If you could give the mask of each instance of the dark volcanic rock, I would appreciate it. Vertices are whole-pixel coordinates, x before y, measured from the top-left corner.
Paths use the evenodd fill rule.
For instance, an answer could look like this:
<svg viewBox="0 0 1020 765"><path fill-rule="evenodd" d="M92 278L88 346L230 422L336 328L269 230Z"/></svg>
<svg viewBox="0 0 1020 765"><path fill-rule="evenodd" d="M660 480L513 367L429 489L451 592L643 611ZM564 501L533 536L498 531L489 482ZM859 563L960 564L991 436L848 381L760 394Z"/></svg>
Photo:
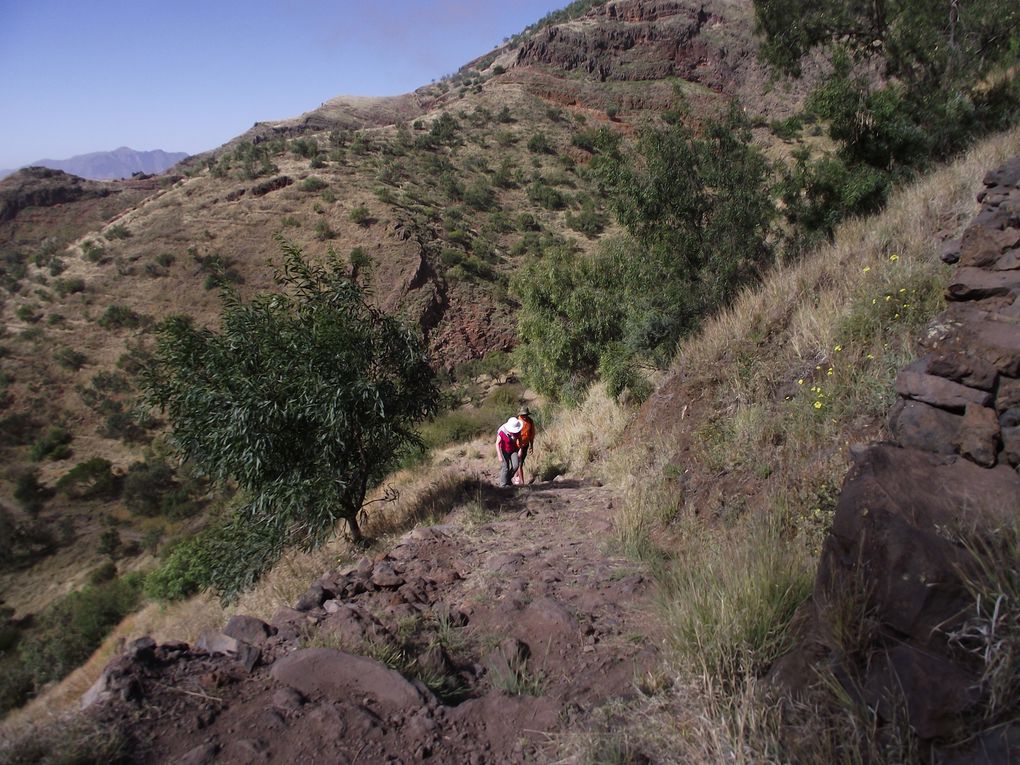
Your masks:
<svg viewBox="0 0 1020 765"><path fill-rule="evenodd" d="M275 631L270 625L255 617L244 615L233 615L224 629L224 634L256 646L272 635Z"/></svg>
<svg viewBox="0 0 1020 765"><path fill-rule="evenodd" d="M988 406L991 401L991 396L988 392L975 389L932 374L925 374L905 369L898 374L895 383L896 392L901 396L921 401L946 409L963 411L969 403L981 406Z"/></svg>
<svg viewBox="0 0 1020 765"><path fill-rule="evenodd" d="M968 354L949 351L945 351L933 356L926 362L925 369L928 374L945 378L979 390L991 391L995 385L998 373L994 366L984 360Z"/></svg>
<svg viewBox="0 0 1020 765"><path fill-rule="evenodd" d="M994 410L982 406L968 405L961 425L959 446L961 454L982 466L991 467L995 465L999 442L1000 426Z"/></svg>
<svg viewBox="0 0 1020 765"><path fill-rule="evenodd" d="M937 453L948 454L954 453L959 440L959 433L962 422L962 417L922 402L901 400L894 405L889 417L889 429L901 445L908 447Z"/></svg>
<svg viewBox="0 0 1020 765"><path fill-rule="evenodd" d="M371 659L327 648L311 648L299 650L274 664L271 673L273 678L307 696L321 696L334 699L356 698L367 695L390 707L415 707L423 705L427 700L422 691L398 673Z"/></svg>
<svg viewBox="0 0 1020 765"><path fill-rule="evenodd" d="M1020 476L1004 466L988 471L961 457L945 457L887 445L875 445L862 454L847 476L819 571L819 587L828 592L855 567L861 566L873 591L879 620L925 646L958 617L968 599L957 573L964 552L951 538L953 529L961 529L963 523L979 523L992 526L1012 516L1020 490ZM963 507L968 508L965 519L960 513Z"/></svg>

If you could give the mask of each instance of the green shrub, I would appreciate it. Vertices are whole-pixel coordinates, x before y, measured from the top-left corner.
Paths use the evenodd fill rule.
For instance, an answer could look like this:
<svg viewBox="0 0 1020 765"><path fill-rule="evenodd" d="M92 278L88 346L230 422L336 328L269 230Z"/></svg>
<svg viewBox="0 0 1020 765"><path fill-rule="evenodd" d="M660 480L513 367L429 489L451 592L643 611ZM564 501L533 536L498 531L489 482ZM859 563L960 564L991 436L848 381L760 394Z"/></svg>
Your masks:
<svg viewBox="0 0 1020 765"><path fill-rule="evenodd" d="M95 457L78 464L58 480L56 490L74 499L107 499L114 498L120 494L121 483L117 476L112 472L112 464L109 460L99 457Z"/></svg>
<svg viewBox="0 0 1020 765"><path fill-rule="evenodd" d="M329 183L316 176L309 176L300 184L300 188L302 191L314 193L319 192L329 187Z"/></svg>
<svg viewBox="0 0 1020 765"><path fill-rule="evenodd" d="M100 433L104 438L118 439L130 444L137 444L144 443L150 440L145 425L134 413L124 410L123 405L118 401L111 401Z"/></svg>
<svg viewBox="0 0 1020 765"><path fill-rule="evenodd" d="M54 360L61 366L67 369L76 371L82 368L87 361L87 357L81 352L65 346L57 350L54 354Z"/></svg>
<svg viewBox="0 0 1020 765"><path fill-rule="evenodd" d="M366 226L372 223L374 219L366 206L362 205L356 205L350 212L348 217L354 224L361 226Z"/></svg>
<svg viewBox="0 0 1020 765"><path fill-rule="evenodd" d="M15 412L0 419L0 443L6 446L17 446L30 444L37 438L41 426L30 414L23 412Z"/></svg>
<svg viewBox="0 0 1020 765"><path fill-rule="evenodd" d="M326 220L322 219L317 221L315 228L315 233L316 239L323 241L333 239L336 235Z"/></svg>
<svg viewBox="0 0 1020 765"><path fill-rule="evenodd" d="M42 318L42 314L35 305L27 303L21 305L16 309L15 314L20 320L29 323L36 323Z"/></svg>
<svg viewBox="0 0 1020 765"><path fill-rule="evenodd" d="M460 128L459 123L449 113L445 112L431 124L429 132L429 137L439 143L451 145L458 142L458 135Z"/></svg>
<svg viewBox="0 0 1020 765"><path fill-rule="evenodd" d="M529 186L527 194L529 201L542 207L549 210L557 210L561 209L565 206L566 201L562 193L548 184L543 179L538 179Z"/></svg>
<svg viewBox="0 0 1020 765"><path fill-rule="evenodd" d="M476 411L458 410L442 414L421 426L420 435L427 449L439 448L449 444L471 440L491 430L495 433L495 428L487 415Z"/></svg>
<svg viewBox="0 0 1020 765"><path fill-rule="evenodd" d="M537 132L531 136L527 145L530 152L538 154L546 154L552 152L552 147L547 136L541 132Z"/></svg>
<svg viewBox="0 0 1020 765"><path fill-rule="evenodd" d="M125 376L119 372L109 371L99 371L91 378L91 384L94 389L98 391L106 391L114 393L120 393L130 390L130 384Z"/></svg>
<svg viewBox="0 0 1020 765"><path fill-rule="evenodd" d="M93 586L97 586L113 580L116 578L118 572L116 564L111 560L107 560L100 564L89 573L88 579L88 583Z"/></svg>
<svg viewBox="0 0 1020 765"><path fill-rule="evenodd" d="M114 528L109 528L103 532L100 536L97 547L97 552L101 555L107 555L112 560L116 558L120 552L122 546L122 542L119 532Z"/></svg>
<svg viewBox="0 0 1020 765"><path fill-rule="evenodd" d="M136 311L124 306L115 304L109 306L104 312L98 320L98 324L105 329L137 328L142 323L142 318Z"/></svg>
<svg viewBox="0 0 1020 765"><path fill-rule="evenodd" d="M604 230L606 223L606 216L597 210L592 203L586 203L577 215L567 213L566 218L567 225L571 228L592 238L597 237Z"/></svg>
<svg viewBox="0 0 1020 765"><path fill-rule="evenodd" d="M491 187L484 179L479 178L466 188L463 193L464 202L475 210L483 212L492 210L496 202L494 193Z"/></svg>
<svg viewBox="0 0 1020 765"><path fill-rule="evenodd" d="M64 279L57 279L54 283L54 289L61 297L65 297L70 294L80 293L84 291L86 287L85 280L81 277L71 277Z"/></svg>
<svg viewBox="0 0 1020 765"><path fill-rule="evenodd" d="M33 461L40 461L44 459L61 460L68 458L71 454L70 443L73 435L61 426L52 426L32 445L29 455Z"/></svg>
<svg viewBox="0 0 1020 765"><path fill-rule="evenodd" d="M50 261L48 267L49 274L54 277L58 276L67 269L66 263L61 259L57 257L53 257Z"/></svg>
<svg viewBox="0 0 1020 765"><path fill-rule="evenodd" d="M290 142L290 149L296 155L308 159L312 159L318 156L319 152L319 147L316 141L311 138L306 138L302 139L295 139Z"/></svg>
<svg viewBox="0 0 1020 765"><path fill-rule="evenodd" d="M31 672L37 688L49 682L60 679L88 659L106 636L124 618L140 605L143 580L141 574L130 574L95 586L88 586L53 603L40 614L31 640L25 640L19 645L18 652L24 666Z"/></svg>
<svg viewBox="0 0 1020 765"><path fill-rule="evenodd" d="M30 469L18 474L15 480L14 497L25 510L31 514L36 514L41 510L47 498L53 493L39 481L38 470Z"/></svg>
<svg viewBox="0 0 1020 765"><path fill-rule="evenodd" d="M25 704L33 695L35 688L35 680L31 671L15 656L7 657L0 651L0 716ZM4 757L4 752L0 748L0 757ZM20 760L9 760L9 762L20 763Z"/></svg>
<svg viewBox="0 0 1020 765"><path fill-rule="evenodd" d="M82 253L86 260L93 263L99 263L108 261L105 250L102 245L92 240L86 240L82 245Z"/></svg>
<svg viewBox="0 0 1020 765"><path fill-rule="evenodd" d="M770 128L777 137L783 140L789 141L794 139L798 136L804 125L804 114L798 114L783 120L778 120L770 123Z"/></svg>
<svg viewBox="0 0 1020 765"><path fill-rule="evenodd" d="M162 324L154 361L144 377L149 403L168 413L181 454L219 481L232 481L250 498L228 529L251 556L243 560L233 554L216 587L229 596L257 579L291 544L320 544L343 518L356 541L360 536L359 518L367 490L386 475L392 459L413 436L411 428L435 409L439 398L419 335L367 302L364 288L350 279L347 266L334 256L324 265L310 265L296 246L283 243L285 266L276 274L281 290L245 302L236 296L226 296L220 331L201 330L180 316ZM241 390L235 382L242 377L247 381Z"/></svg>
<svg viewBox="0 0 1020 765"><path fill-rule="evenodd" d="M371 259L363 247L355 247L350 252L348 258L352 271L352 275L360 274L371 267Z"/></svg>
<svg viewBox="0 0 1020 765"><path fill-rule="evenodd" d="M104 234L104 237L109 241L113 241L128 238L132 236L131 232L122 223L109 227Z"/></svg>
<svg viewBox="0 0 1020 765"><path fill-rule="evenodd" d="M229 601L252 586L264 572L278 559L281 540L245 522L219 521L198 534L169 546L163 564L148 575L145 581L145 594L155 599L172 601L182 599L205 590L217 591L224 602Z"/></svg>
<svg viewBox="0 0 1020 765"><path fill-rule="evenodd" d="M161 528L151 528L144 533L141 539L140 544L143 549L155 554L158 550L165 531Z"/></svg>
<svg viewBox="0 0 1020 765"><path fill-rule="evenodd" d="M129 343L126 351L117 359L117 367L122 370L127 374L133 377L138 375L152 359L151 353L141 345Z"/></svg>
<svg viewBox="0 0 1020 765"><path fill-rule="evenodd" d="M179 487L174 470L163 461L133 463L124 477L122 495L122 499L130 511L136 514L149 517L164 514L168 507L175 508Z"/></svg>

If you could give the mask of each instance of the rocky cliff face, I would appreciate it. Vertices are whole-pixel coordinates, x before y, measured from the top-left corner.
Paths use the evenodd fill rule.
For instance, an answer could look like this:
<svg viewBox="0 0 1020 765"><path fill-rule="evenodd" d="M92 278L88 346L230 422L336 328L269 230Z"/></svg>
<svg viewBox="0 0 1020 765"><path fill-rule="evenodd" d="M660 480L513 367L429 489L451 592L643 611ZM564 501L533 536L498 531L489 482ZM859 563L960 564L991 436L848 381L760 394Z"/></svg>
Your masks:
<svg viewBox="0 0 1020 765"><path fill-rule="evenodd" d="M100 198L110 194L111 190L101 184L93 183L61 171L42 167L31 167L17 172L4 182L0 190L0 222L12 220L20 211L29 207L50 207L80 200L84 198Z"/></svg>
<svg viewBox="0 0 1020 765"><path fill-rule="evenodd" d="M669 76L694 73L698 62L704 63L708 52L704 42L698 39L703 28L712 18L703 8L680 2L640 3L631 2L601 6L578 22L550 27L526 42L517 52L517 65L543 64L569 71L580 70L600 81L658 79Z"/></svg>
<svg viewBox="0 0 1020 765"><path fill-rule="evenodd" d="M945 246L943 260L959 264L947 290L948 308L929 328L925 356L901 370L895 385L899 396L889 418L894 441L857 449L838 504L832 529L824 548L812 600L801 614L809 625L798 649L781 662L774 675L789 688L802 693L824 668L831 671L853 701L868 705L886 725L903 715L922 740L956 762L1005 762L1020 755L1020 737L1014 727L997 725L990 673L1017 626L1009 591L989 580L990 567L1007 579L1015 574L1016 560L989 560L999 549L1009 556L1020 508L1020 162L1019 157L986 176L981 210L959 241ZM985 602L977 596L986 584Z"/></svg>

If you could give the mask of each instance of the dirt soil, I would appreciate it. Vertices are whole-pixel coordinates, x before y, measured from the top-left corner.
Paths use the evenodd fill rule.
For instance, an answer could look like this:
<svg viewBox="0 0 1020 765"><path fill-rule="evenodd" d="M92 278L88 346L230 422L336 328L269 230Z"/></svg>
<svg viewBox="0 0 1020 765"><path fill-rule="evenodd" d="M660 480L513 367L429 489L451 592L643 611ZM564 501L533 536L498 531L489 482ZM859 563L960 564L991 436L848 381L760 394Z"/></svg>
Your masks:
<svg viewBox="0 0 1020 765"><path fill-rule="evenodd" d="M605 702L635 696L640 678L656 664L658 639L648 608L652 583L641 566L610 551L614 497L612 490L585 481L562 480L503 490L481 483L444 524L415 528L387 552L321 577L292 609L281 609L270 626L251 617L233 617L224 634L208 636L195 646L140 641L107 668L89 712L128 731L138 762L524 763L560 760L558 734L585 726L591 712Z"/></svg>

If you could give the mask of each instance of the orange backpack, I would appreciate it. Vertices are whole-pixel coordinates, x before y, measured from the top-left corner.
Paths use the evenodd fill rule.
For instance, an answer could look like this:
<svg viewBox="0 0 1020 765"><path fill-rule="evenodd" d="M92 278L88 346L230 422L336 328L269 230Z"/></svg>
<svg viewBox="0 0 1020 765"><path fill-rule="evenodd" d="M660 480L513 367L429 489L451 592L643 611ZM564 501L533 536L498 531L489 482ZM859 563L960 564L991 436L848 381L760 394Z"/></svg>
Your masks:
<svg viewBox="0 0 1020 765"><path fill-rule="evenodd" d="M526 416L520 416L519 419L523 422L523 427L518 436L520 446L531 446L533 442L535 431L534 424L530 418Z"/></svg>

